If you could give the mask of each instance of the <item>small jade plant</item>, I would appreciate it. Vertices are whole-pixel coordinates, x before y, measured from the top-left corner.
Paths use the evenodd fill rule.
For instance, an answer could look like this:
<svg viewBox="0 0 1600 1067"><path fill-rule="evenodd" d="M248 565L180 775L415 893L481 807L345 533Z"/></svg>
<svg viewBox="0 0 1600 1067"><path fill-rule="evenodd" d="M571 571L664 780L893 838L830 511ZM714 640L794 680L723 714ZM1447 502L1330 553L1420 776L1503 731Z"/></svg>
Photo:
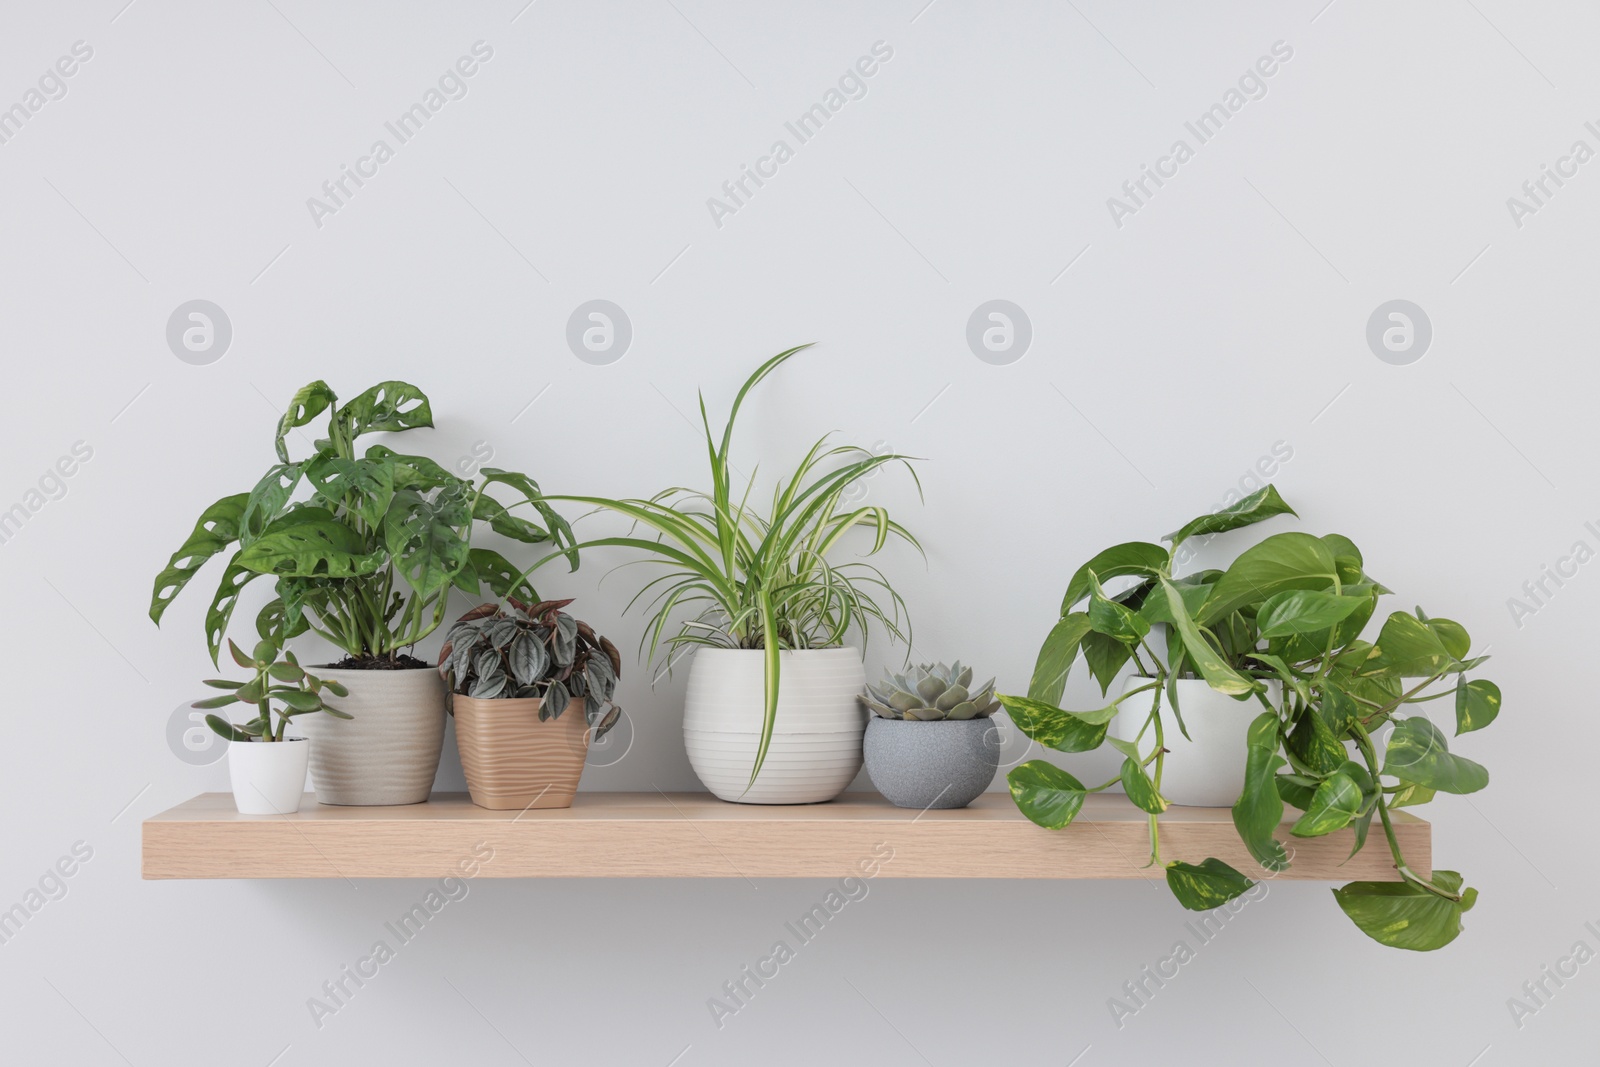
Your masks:
<svg viewBox="0 0 1600 1067"><path fill-rule="evenodd" d="M282 742L290 719L300 715L323 712L341 719L353 719L352 715L326 703L324 693L340 697L348 696L348 690L338 681L320 679L306 672L298 663L292 651L284 650L272 639L262 639L249 656L231 640L227 642L234 661L241 667L254 672L254 677L245 682L216 679L205 680L204 685L228 691L221 695L193 703L196 709L218 709L235 703L254 704L257 716L245 723L236 725L215 714L208 714L205 721L213 731L227 740L239 742Z"/></svg>
<svg viewBox="0 0 1600 1067"><path fill-rule="evenodd" d="M994 693L994 678L978 687L975 693L970 689L973 676L972 667L963 667L959 660L951 665L941 663L920 665L902 674L885 670L885 679L879 686L867 685L867 694L858 699L879 717L890 719L932 721L945 720L961 720L990 717L1001 706Z"/></svg>
<svg viewBox="0 0 1600 1067"><path fill-rule="evenodd" d="M614 725L622 709L611 702L620 673L620 654L612 642L562 610L571 600L545 601L529 606L511 597L505 604L486 603L468 612L451 628L437 664L451 694L480 699L536 698L541 701L538 713L541 722L559 718L573 701L582 701L586 721L598 739Z"/></svg>

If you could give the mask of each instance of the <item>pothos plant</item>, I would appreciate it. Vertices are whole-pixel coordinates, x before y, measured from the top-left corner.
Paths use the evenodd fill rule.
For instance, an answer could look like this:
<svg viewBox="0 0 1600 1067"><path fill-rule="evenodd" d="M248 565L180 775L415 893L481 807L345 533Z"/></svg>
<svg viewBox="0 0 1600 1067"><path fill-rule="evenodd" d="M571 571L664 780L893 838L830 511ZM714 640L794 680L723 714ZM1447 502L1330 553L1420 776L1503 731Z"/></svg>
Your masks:
<svg viewBox="0 0 1600 1067"><path fill-rule="evenodd" d="M340 406L327 384L317 380L298 391L277 425L276 460L250 491L221 498L204 511L191 534L155 580L149 615L158 625L167 606L212 556L233 549L204 620L208 645L214 664L241 590L258 576L273 576L277 594L256 622L262 636L281 642L311 629L346 652L352 667L394 667L402 652L441 625L452 586L476 597L484 584L497 596L516 595L529 603L539 599L520 571L495 550L471 546L474 525L481 522L500 535L528 544L553 542L575 570L579 560L569 524L543 501L538 485L525 474L485 467L475 480L457 476L425 456L399 453L380 443L358 452L357 439L372 433L409 431L434 425L429 400L417 387L397 380L380 383ZM304 458L290 459L289 436L327 413L327 429ZM489 493L491 486L513 494L506 505ZM542 523L512 511L529 508Z"/></svg>
<svg viewBox="0 0 1600 1067"><path fill-rule="evenodd" d="M1362 931L1388 947L1433 950L1453 941L1477 895L1455 871L1418 872L1406 862L1392 821L1395 809L1427 803L1437 792L1472 793L1488 785L1485 767L1449 752L1446 736L1423 714L1407 714L1413 704L1454 697L1457 735L1484 728L1498 715L1502 694L1493 682L1465 677L1488 657L1470 657L1470 637L1459 623L1415 611L1390 613L1373 642L1361 637L1387 589L1365 573L1362 552L1344 536L1276 533L1240 554L1228 568L1175 578L1172 554L1187 538L1237 529L1292 510L1271 485L1226 509L1200 517L1164 539L1171 547L1134 541L1101 551L1072 576L1058 621L1042 646L1027 696L998 696L1024 734L1058 752L1085 752L1109 743L1124 757L1117 777L1090 787L1044 759L1025 762L1008 775L1012 795L1024 815L1052 830L1071 824L1087 795L1121 783L1130 801L1150 816L1150 863L1164 868L1169 887L1184 908L1213 909L1251 888L1252 880L1222 860L1162 861L1158 819L1168 806L1160 791L1166 738L1174 728L1187 736L1174 680L1200 676L1214 689L1260 707L1249 726L1246 771L1231 815L1242 842L1262 870L1287 870L1292 856L1277 835L1287 805L1303 813L1288 830L1294 837L1314 837L1352 828L1353 855L1365 846L1374 818L1381 824L1399 881L1353 882L1333 891L1338 905ZM1104 707L1080 711L1059 707L1069 672L1080 655L1104 691L1129 663L1144 680ZM1134 739L1109 738L1107 729L1121 702L1144 695L1151 707ZM1111 596L1102 583L1128 577L1133 583ZM1273 678L1283 684L1276 705L1265 682ZM1382 756L1373 735L1390 728Z"/></svg>
<svg viewBox="0 0 1600 1067"><path fill-rule="evenodd" d="M347 720L354 716L325 701L325 694L341 697L349 695L347 689L336 680L324 680L310 674L301 667L292 651L283 650L273 639L262 639L248 656L232 640L228 641L231 656L237 665L254 673L246 682L209 678L204 685L225 691L221 695L196 702L191 706L204 710L220 709L238 703L254 706L255 716L242 724L235 724L215 714L208 714L205 719L208 726L221 737L233 742L283 742L290 719L301 715L323 713Z"/></svg>
<svg viewBox="0 0 1600 1067"><path fill-rule="evenodd" d="M875 554L894 538L921 550L915 538L880 506L853 506L845 492L854 482L890 464L902 464L921 488L908 456L829 444L830 435L817 440L790 475L778 481L769 507L752 502L753 477L736 497L731 445L739 411L749 392L808 344L781 352L760 365L740 387L719 438L711 428L703 397L699 402L711 481L709 491L670 488L648 499L616 499L586 496L550 496L548 500L573 502L615 512L656 536L612 536L586 541L577 548L617 546L637 550L666 570L642 587L628 607L648 596L650 617L640 644L650 659L700 645L764 651L763 723L749 782L759 775L774 732L780 684L781 650L838 647L852 631L866 639L870 624L877 624L893 639L903 639L904 601L877 568L864 562L834 562L835 551L857 530L873 535L864 555Z"/></svg>

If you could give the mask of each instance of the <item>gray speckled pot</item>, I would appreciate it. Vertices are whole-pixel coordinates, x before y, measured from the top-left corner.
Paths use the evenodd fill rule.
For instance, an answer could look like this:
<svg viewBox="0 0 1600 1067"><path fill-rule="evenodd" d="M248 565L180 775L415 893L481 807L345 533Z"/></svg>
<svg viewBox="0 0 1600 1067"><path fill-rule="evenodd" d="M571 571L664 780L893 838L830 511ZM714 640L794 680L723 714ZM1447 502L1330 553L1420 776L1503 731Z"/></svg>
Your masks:
<svg viewBox="0 0 1600 1067"><path fill-rule="evenodd" d="M991 784L998 767L1000 735L991 718L950 721L910 721L885 719L874 715L868 723L864 741L865 767L874 786L895 805L912 809L948 809L965 807Z"/></svg>

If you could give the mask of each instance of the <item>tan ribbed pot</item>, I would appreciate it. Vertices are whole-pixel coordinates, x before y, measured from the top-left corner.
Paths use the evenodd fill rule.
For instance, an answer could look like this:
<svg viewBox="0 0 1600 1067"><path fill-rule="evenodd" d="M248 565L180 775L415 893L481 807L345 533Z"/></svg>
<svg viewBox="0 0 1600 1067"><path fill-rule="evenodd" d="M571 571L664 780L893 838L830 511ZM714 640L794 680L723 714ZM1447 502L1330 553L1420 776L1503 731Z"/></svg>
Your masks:
<svg viewBox="0 0 1600 1067"><path fill-rule="evenodd" d="M459 752L471 799L476 805L494 810L571 807L584 768L590 735L581 698L572 702L560 717L542 723L537 715L542 701L534 698L504 699L478 699L455 694L452 698Z"/></svg>
<svg viewBox="0 0 1600 1067"><path fill-rule="evenodd" d="M319 678L341 682L349 691L348 697L329 696L330 703L353 716L349 721L320 713L294 718L295 729L311 739L310 770L318 802L325 805L377 806L414 804L428 800L441 756L445 724L445 687L437 671L431 668L400 670L359 670L311 668Z"/></svg>

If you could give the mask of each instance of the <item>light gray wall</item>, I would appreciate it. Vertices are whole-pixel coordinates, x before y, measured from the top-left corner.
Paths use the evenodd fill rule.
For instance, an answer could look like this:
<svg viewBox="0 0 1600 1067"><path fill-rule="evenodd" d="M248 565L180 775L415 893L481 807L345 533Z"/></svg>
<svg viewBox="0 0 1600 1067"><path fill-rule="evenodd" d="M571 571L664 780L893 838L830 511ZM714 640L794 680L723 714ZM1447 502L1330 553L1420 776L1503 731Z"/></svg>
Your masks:
<svg viewBox="0 0 1600 1067"><path fill-rule="evenodd" d="M1596 723L1583 688L1600 588L1591 563L1516 620L1507 602L1580 541L1600 549L1591 448L1597 161L1518 213L1506 201L1581 140L1600 149L1592 46L1600 18L1582 5L1348 0L1192 5L716 2L412 4L101 2L11 6L0 41L0 105L10 105L81 40L93 54L0 148L0 326L7 380L0 504L31 512L0 550L10 672L0 758L6 829L0 907L21 901L74 845L93 854L0 950L6 1058L71 1064L594 1063L1143 1063L1159 1053L1201 1062L1575 1063L1591 1053L1600 968L1584 967L1518 1028L1506 1002L1581 941L1600 949L1600 868L1587 845ZM316 376L348 395L384 376L414 380L431 394L439 425L426 447L447 463L482 443L553 490L635 494L702 479L703 452L688 419L700 387L715 412L755 361L802 340L820 342L756 396L740 443L742 466L774 474L822 430L924 456L925 505L892 473L866 487L925 537L930 561L887 561L916 613L918 651L974 661L1020 688L1072 568L1104 544L1157 535L1224 499L1275 446L1293 453L1273 474L1309 530L1354 536L1402 606L1460 619L1494 655L1506 713L1457 749L1492 766L1490 790L1433 805L1437 865L1465 871L1483 893L1459 942L1432 956L1382 951L1344 921L1323 886L1278 884L1202 947L1166 893L1135 883L876 882L721 1030L705 1004L828 890L828 882L476 882L335 1015L314 1026L307 1002L429 889L425 882L142 883L138 821L204 790L226 789L224 766L190 767L170 751L164 727L210 669L199 637L204 595L190 592L158 633L145 616L150 579L206 502L246 486L269 461L274 407ZM652 691L634 667L621 690L636 737L626 758L585 778L593 789L695 788L679 738L682 674ZM601 555L544 585L629 646L640 620L620 615L632 581ZM625 308L634 340L619 362L590 366L567 349L567 317L593 298ZM968 349L967 317L992 298L1025 308L1034 340L1019 362L991 366ZM1424 308L1434 339L1420 362L1391 366L1368 349L1367 319L1393 298ZM190 366L168 349L168 316L194 298L221 306L234 334L220 361ZM480 40L494 53L408 144L384 129ZM805 145L785 129L878 42L893 54ZM1207 144L1185 129L1279 41L1289 57ZM1183 938L1198 955L1120 1030L1106 1002ZM306 201L383 137L395 154L334 213L315 218ZM780 138L794 155L730 216L706 204ZM1182 137L1195 154L1130 215L1106 203ZM46 497L27 494L78 441L93 454Z"/></svg>

